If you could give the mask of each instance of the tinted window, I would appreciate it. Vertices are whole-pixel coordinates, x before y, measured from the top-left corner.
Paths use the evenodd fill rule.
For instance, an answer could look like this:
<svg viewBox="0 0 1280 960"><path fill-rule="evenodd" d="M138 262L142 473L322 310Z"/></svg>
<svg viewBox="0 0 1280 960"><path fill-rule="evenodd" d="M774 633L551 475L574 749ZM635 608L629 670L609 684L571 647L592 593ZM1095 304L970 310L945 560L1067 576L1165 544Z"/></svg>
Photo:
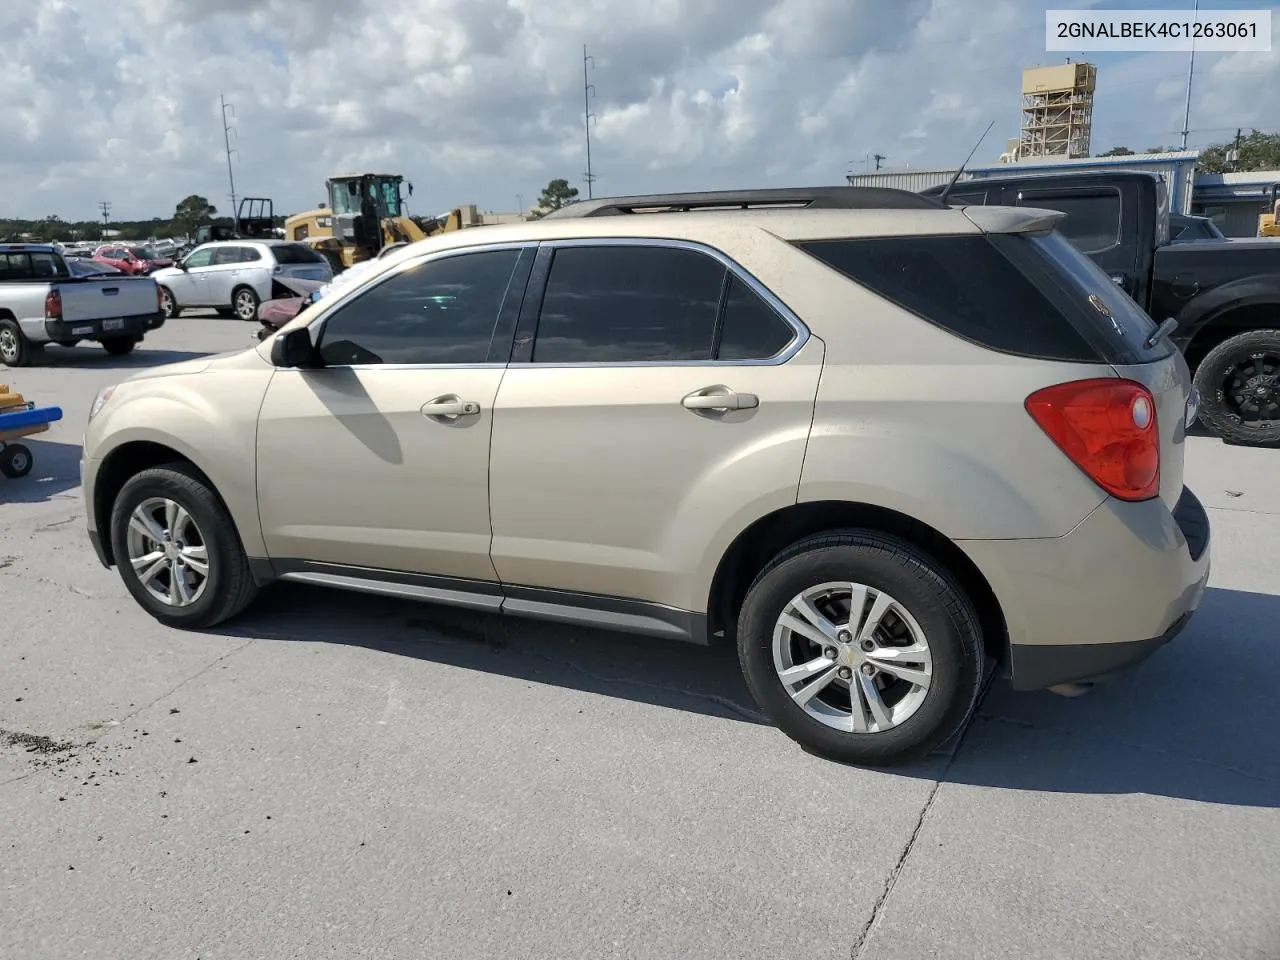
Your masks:
<svg viewBox="0 0 1280 960"><path fill-rule="evenodd" d="M282 244L271 247L272 253L279 264L305 264L325 261L322 256L304 244Z"/></svg>
<svg viewBox="0 0 1280 960"><path fill-rule="evenodd" d="M1057 228L1069 241L1084 253L1098 253L1119 243L1121 219L1121 202L1118 190L1090 195L1061 195L1024 192L1020 195L1019 205L1057 210L1067 214L1065 219Z"/></svg>
<svg viewBox="0 0 1280 960"><path fill-rule="evenodd" d="M238 262L253 262L262 260L262 255L260 251L254 248L248 247L241 247L239 250Z"/></svg>
<svg viewBox="0 0 1280 960"><path fill-rule="evenodd" d="M820 241L801 243L800 247L849 278L932 323L979 345L1011 354L1072 361L1095 361L1098 356L1062 312L985 236L949 236Z"/></svg>
<svg viewBox="0 0 1280 960"><path fill-rule="evenodd" d="M1151 349L1144 344L1157 327L1149 315L1092 260L1081 253L1057 232L1034 238L1007 236L995 239L1042 289L1049 291L1056 304L1074 318L1076 324L1108 363L1146 362L1169 354L1173 348L1167 338Z"/></svg>
<svg viewBox="0 0 1280 960"><path fill-rule="evenodd" d="M729 283L719 347L716 358L720 360L747 360L772 358L788 345L795 335L795 331L758 295L737 276L732 276Z"/></svg>
<svg viewBox="0 0 1280 960"><path fill-rule="evenodd" d="M213 265L225 265L237 263L241 261L241 252L244 248L236 247L219 247L214 250L213 259L212 261Z"/></svg>
<svg viewBox="0 0 1280 960"><path fill-rule="evenodd" d="M491 335L520 251L512 250L471 253L424 263L403 271L375 285L341 307L325 321L319 352L326 363L333 365L384 363L481 363L487 360Z"/></svg>
<svg viewBox="0 0 1280 960"><path fill-rule="evenodd" d="M675 248L632 246L565 247L555 252L541 308L532 361L546 363L710 360L712 353L718 309L726 269L722 264L703 254Z"/></svg>
<svg viewBox="0 0 1280 960"><path fill-rule="evenodd" d="M213 255L215 248L210 247L194 251L185 259L184 263L188 268L209 266L211 264Z"/></svg>
<svg viewBox="0 0 1280 960"><path fill-rule="evenodd" d="M6 254L0 254L0 280L37 280L70 277L70 272L62 259L55 254L44 252L13 252Z"/></svg>

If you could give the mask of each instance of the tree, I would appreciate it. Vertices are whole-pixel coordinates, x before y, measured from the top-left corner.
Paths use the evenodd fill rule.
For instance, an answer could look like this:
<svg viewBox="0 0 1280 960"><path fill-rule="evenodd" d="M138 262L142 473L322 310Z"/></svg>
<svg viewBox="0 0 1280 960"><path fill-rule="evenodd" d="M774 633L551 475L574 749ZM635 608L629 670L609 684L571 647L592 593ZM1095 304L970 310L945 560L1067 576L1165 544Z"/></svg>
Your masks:
<svg viewBox="0 0 1280 960"><path fill-rule="evenodd" d="M1239 160L1234 164L1228 161L1227 152L1236 148L1234 139L1226 143L1212 145L1201 151L1197 164L1197 170L1209 173L1222 173L1236 171L1251 171L1280 169L1280 134L1263 132L1253 128L1247 135L1241 137L1239 144Z"/></svg>
<svg viewBox="0 0 1280 960"><path fill-rule="evenodd" d="M202 196L193 194L187 197L177 204L173 218L175 226L180 226L184 232L188 234L192 233L199 224L216 216L218 210Z"/></svg>
<svg viewBox="0 0 1280 960"><path fill-rule="evenodd" d="M570 187L566 178L552 179L542 193L537 205L538 209L544 213L557 210L575 201L579 193L577 188Z"/></svg>
<svg viewBox="0 0 1280 960"><path fill-rule="evenodd" d="M1134 151L1126 146L1116 146L1103 153L1096 155L1099 157L1108 157L1134 155Z"/></svg>

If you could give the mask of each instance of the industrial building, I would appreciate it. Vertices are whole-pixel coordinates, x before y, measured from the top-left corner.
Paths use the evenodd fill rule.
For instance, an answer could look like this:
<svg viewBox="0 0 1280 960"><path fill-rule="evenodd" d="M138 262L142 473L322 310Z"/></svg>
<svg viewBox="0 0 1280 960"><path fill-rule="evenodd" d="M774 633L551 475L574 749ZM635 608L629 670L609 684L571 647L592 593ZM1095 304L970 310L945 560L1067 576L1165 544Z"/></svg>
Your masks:
<svg viewBox="0 0 1280 960"><path fill-rule="evenodd" d="M1070 63L1062 65L1024 69L1022 76L1022 122L1020 138L1016 146L1011 145L1014 160L1024 161L1042 158L1076 159L1090 157L1093 100L1096 83L1096 67L1088 63Z"/></svg>

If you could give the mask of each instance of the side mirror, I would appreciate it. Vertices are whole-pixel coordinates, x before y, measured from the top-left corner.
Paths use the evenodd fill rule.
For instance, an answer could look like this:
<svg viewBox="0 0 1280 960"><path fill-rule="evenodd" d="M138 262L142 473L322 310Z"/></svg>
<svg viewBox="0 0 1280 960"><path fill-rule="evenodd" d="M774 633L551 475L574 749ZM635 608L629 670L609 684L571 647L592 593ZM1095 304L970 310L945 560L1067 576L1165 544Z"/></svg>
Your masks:
<svg viewBox="0 0 1280 960"><path fill-rule="evenodd" d="M315 349L311 339L310 330L305 326L289 330L276 336L271 345L271 360L274 366L288 368L303 368L313 366Z"/></svg>

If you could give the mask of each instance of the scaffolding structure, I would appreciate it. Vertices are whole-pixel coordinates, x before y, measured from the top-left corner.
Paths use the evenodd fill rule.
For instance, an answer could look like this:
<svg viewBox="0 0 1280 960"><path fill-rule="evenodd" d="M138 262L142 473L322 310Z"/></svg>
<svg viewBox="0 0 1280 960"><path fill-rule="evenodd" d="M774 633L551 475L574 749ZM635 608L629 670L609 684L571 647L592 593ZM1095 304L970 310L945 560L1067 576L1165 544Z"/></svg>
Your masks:
<svg viewBox="0 0 1280 960"><path fill-rule="evenodd" d="M1081 158L1090 156L1090 146L1093 100L1096 82L1096 66L1088 63L1070 63L1059 66L1026 68L1022 76L1023 120L1017 156L1020 161L1038 157Z"/></svg>

